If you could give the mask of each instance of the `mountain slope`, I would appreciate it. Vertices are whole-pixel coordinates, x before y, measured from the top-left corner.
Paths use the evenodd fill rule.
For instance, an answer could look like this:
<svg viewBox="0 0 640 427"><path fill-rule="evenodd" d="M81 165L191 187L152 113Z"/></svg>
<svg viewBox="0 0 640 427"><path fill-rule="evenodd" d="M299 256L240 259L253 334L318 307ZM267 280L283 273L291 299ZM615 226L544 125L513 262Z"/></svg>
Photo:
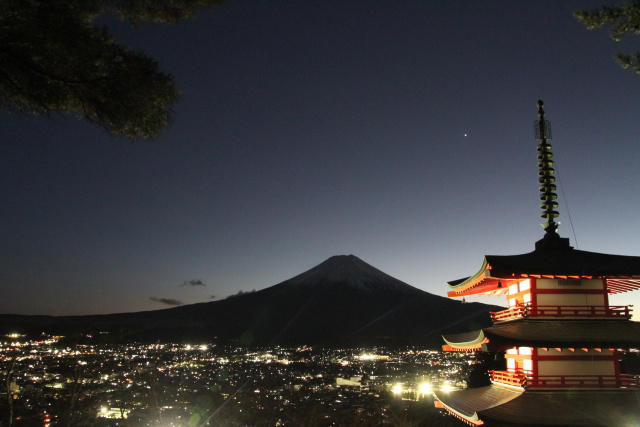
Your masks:
<svg viewBox="0 0 640 427"><path fill-rule="evenodd" d="M371 266L353 255L332 257L315 267L293 278L262 290L213 302L196 304L155 311L95 316L53 317L33 316L0 316L3 326L40 327L44 317L49 323L46 328L57 333L88 331L111 331L113 336L120 340L214 340L249 345L319 345L323 346L422 345L436 348L442 345L440 334L468 331L491 324L489 313L502 308L478 303L466 304L422 291L392 277Z"/></svg>

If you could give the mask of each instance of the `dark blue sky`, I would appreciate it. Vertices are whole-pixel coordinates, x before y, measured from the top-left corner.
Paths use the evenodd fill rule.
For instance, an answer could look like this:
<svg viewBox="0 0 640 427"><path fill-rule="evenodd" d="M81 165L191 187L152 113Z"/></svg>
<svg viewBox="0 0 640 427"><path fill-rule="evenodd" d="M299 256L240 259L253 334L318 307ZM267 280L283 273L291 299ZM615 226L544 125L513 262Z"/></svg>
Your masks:
<svg viewBox="0 0 640 427"><path fill-rule="evenodd" d="M0 312L32 314L91 314L167 308L163 301L199 302L274 285L316 265L333 255L353 254L398 279L440 296L447 292L446 282L476 273L485 254L529 253L542 234L538 197L536 147L533 131L537 99L543 99L552 128L556 168L567 200L560 198L560 233L581 250L640 256L638 161L640 157L640 77L623 70L611 59L621 49L640 49L640 37L614 43L604 31L588 31L571 15L574 9L600 7L601 1L524 2L408 1L282 1L232 0L177 26L143 25L135 30L119 24L112 27L119 41L151 54L176 79L183 94L176 106L173 126L154 141L133 143L108 137L73 117L31 120L0 111L0 201L0 263ZM611 301L621 304L640 298L632 293ZM178 286L189 280L202 280L207 286Z"/></svg>

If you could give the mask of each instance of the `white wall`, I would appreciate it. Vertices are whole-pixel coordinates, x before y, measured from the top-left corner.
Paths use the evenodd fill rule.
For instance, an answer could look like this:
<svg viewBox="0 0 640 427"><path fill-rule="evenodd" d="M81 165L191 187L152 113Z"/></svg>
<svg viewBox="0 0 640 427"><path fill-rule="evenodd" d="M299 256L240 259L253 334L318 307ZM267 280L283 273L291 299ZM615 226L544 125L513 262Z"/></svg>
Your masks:
<svg viewBox="0 0 640 427"><path fill-rule="evenodd" d="M538 361L538 375L615 375L615 371L614 362L609 360L599 361L583 361L573 360L571 361Z"/></svg>

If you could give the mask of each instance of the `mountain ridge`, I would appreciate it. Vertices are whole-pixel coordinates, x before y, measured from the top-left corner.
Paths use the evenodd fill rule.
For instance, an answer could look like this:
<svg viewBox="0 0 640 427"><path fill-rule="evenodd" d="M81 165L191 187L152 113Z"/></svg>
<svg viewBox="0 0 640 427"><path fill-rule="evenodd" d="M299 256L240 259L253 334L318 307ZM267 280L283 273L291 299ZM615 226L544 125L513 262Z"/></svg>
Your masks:
<svg viewBox="0 0 640 427"><path fill-rule="evenodd" d="M292 278L258 291L227 299L151 311L102 315L57 317L0 315L0 324L5 333L23 330L31 333L43 331L65 335L93 334L107 331L113 341L178 341L193 340L216 341L244 346L257 345L369 346L374 345L420 345L439 348L442 343L440 334L468 331L492 324L489 313L503 308L477 303L465 304L415 288L383 272L352 255L333 256L320 264Z"/></svg>

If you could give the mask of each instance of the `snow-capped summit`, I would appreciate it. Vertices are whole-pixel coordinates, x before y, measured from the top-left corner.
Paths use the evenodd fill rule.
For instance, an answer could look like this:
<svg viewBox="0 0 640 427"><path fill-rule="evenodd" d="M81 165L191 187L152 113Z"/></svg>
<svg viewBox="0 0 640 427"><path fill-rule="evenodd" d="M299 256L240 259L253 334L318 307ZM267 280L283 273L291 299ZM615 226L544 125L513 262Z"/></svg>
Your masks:
<svg viewBox="0 0 640 427"><path fill-rule="evenodd" d="M381 271L353 255L340 255L331 257L325 261L309 270L279 284L273 287L292 289L302 288L307 289L319 286L333 287L338 286L370 291L393 291L405 293L424 292Z"/></svg>

